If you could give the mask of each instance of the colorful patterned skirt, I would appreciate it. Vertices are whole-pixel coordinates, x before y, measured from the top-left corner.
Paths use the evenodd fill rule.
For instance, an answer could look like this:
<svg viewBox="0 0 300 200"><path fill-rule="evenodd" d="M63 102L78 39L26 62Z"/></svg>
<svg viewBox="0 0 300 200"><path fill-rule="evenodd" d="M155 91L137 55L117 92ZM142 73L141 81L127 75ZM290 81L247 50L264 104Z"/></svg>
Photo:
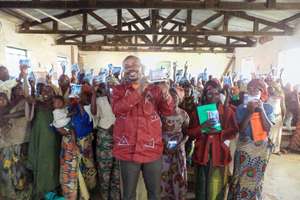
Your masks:
<svg viewBox="0 0 300 200"><path fill-rule="evenodd" d="M62 140L62 148L60 160L61 165L60 172L60 181L62 188L64 197L69 200L76 200L80 195L81 199L88 200L89 198L89 194L88 190L93 189L96 185L96 175L97 175L93 160L92 141L92 134L76 141L75 136L73 135L64 136ZM78 196L77 191L81 192Z"/></svg>
<svg viewBox="0 0 300 200"><path fill-rule="evenodd" d="M251 139L247 139L244 141L238 141L237 148L235 155L235 163L234 174L230 188L229 193L228 200L262 200L262 190L265 171L268 163L268 159L270 154L270 150L269 146L267 142L255 143Z"/></svg>
<svg viewBox="0 0 300 200"><path fill-rule="evenodd" d="M25 200L30 200L32 197L32 180L31 176L29 172L25 167L25 163L27 159L28 147L28 142L23 144L10 146L11 147L5 147L0 149L0 199L11 200L18 200L16 199Z"/></svg>
<svg viewBox="0 0 300 200"><path fill-rule="evenodd" d="M121 198L120 185L120 171L119 162L113 157L112 152L113 144L112 129L106 129L98 128L97 130L96 157L98 174L99 186L101 194L101 199L106 200L118 200Z"/></svg>
<svg viewBox="0 0 300 200"><path fill-rule="evenodd" d="M185 146L181 146L176 152L172 154L164 153L162 157L162 166L161 191L162 189L161 198L163 200L184 200L187 192L187 174L186 157ZM180 142L182 138L182 134L174 135L176 134L164 134L164 140L167 141L171 139Z"/></svg>

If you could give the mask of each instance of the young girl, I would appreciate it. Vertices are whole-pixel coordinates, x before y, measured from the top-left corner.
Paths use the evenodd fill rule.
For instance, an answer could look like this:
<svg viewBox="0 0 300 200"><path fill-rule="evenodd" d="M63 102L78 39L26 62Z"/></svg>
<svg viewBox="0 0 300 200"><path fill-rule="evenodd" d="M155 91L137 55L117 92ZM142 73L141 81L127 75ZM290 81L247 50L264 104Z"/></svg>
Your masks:
<svg viewBox="0 0 300 200"><path fill-rule="evenodd" d="M186 199L187 187L187 172L186 161L185 144L188 139L188 136L184 134L184 129L188 128L189 122L189 117L187 113L183 110L178 107L184 96L184 92L183 89L178 87L178 88L169 90L174 100L175 105L174 110L174 115L170 116L162 116L163 129L162 127L163 135L163 139L165 146L163 155L162 160L162 178L161 185L162 191L161 196L162 200L182 200Z"/></svg>
<svg viewBox="0 0 300 200"><path fill-rule="evenodd" d="M233 139L238 130L235 118L234 109L230 106L225 106L220 103L220 84L212 80L206 83L203 93L203 104L216 104L222 129L221 131L211 128L208 133L203 133L205 128L212 127L214 122L210 120L200 126L196 111L193 112L191 122L192 122L188 134L195 139L195 148L193 158L195 166L195 172L196 184L195 188L196 200L223 200L224 196L225 186L227 178L227 167L231 160L229 146L229 140Z"/></svg>

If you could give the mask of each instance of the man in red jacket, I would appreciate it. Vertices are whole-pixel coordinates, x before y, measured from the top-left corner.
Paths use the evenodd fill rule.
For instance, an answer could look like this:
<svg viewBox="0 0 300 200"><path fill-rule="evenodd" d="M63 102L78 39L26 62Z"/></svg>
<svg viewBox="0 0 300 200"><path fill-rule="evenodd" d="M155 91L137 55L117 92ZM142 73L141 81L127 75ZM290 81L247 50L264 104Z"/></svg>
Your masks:
<svg viewBox="0 0 300 200"><path fill-rule="evenodd" d="M161 158L163 150L163 146L161 132L161 121L159 115L171 115L173 111L173 101L169 93L169 89L168 85L164 83L148 85L146 82L142 72L142 66L139 58L134 56L128 56L123 62L124 76L124 80L122 84L113 88L112 101L112 106L116 119L113 136L114 140L113 155L120 160L121 172L123 184L123 200L134 200L136 197L136 189L140 171L142 171L148 195L148 199L152 200L156 200L160 199Z"/></svg>

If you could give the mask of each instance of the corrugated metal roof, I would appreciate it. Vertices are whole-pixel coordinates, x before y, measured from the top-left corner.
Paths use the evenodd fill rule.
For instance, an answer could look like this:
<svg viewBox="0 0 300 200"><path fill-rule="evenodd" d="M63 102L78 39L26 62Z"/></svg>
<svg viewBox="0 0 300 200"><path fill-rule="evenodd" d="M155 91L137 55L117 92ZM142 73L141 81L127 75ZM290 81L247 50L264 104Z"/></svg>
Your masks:
<svg viewBox="0 0 300 200"><path fill-rule="evenodd" d="M280 11L247 11L247 14L256 17L262 18L273 22L277 22L283 19L290 17L299 12L300 11ZM94 12L101 17L111 24L117 24L117 14L115 9L101 9L94 11ZM192 24L195 25L206 19L217 12L210 10L193 10L192 17ZM79 29L81 25L81 16L72 17L61 19L65 22ZM236 30L242 30L245 26L249 27L244 23L250 23L239 18L234 19L236 20L230 20L230 24L231 24L234 31L234 27L236 27ZM23 9L24 11L33 16L41 19L47 17L33 9ZM134 9L135 11L141 18L149 16L149 9ZM174 18L174 19L179 21L184 22L186 18L186 14L185 10L181 10ZM63 13L68 10L63 10L43 9L41 10L51 15L55 15ZM122 15L125 21L131 21L135 19L126 9L124 9ZM93 17L89 17L89 23L97 28L103 27L103 25L95 19ZM173 10L171 9L163 9L159 11L161 16L167 17ZM222 21L221 17L210 23L210 28L218 24ZM236 0L237 2L240 0Z"/></svg>

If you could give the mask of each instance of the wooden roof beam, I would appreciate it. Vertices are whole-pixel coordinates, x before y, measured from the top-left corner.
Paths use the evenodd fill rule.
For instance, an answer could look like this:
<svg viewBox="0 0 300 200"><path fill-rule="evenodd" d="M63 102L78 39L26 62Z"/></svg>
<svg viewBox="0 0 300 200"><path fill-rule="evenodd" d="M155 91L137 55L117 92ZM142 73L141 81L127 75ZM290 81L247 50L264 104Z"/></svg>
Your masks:
<svg viewBox="0 0 300 200"><path fill-rule="evenodd" d="M296 10L300 9L300 2L277 2L273 0L269 0L266 2L243 2L229 1L207 0L204 2L195 0L193 1L176 1L172 0L164 1L153 1L149 2L149 0L135 0L113 1L92 1L94 0L85 1L71 0L62 2L57 0L47 1L30 1L8 0L0 1L0 8L29 8L52 9L98 9L137 8L177 9L203 9L226 10L230 11L237 10Z"/></svg>
<svg viewBox="0 0 300 200"><path fill-rule="evenodd" d="M179 46L178 45L174 43L170 44L168 44L169 40L173 38L175 36L169 36L167 40L162 44L151 45L147 44L131 42L132 43L122 42L115 42L119 40L114 41L114 43L103 43L102 39L101 41L99 41L90 43L86 43L78 42L80 43L68 42L58 43L58 45L76 45L80 46L85 45L83 46L101 45L105 46L107 45L109 46L114 45L130 47L147 47L151 46L160 47L180 47L189 48L194 47L199 48L197 47L208 48L228 48L245 47L249 47L249 45L245 44L229 44L213 43L193 44L183 44Z"/></svg>
<svg viewBox="0 0 300 200"><path fill-rule="evenodd" d="M35 9L36 12L40 12L39 13L44 15L55 21L56 21L61 24L71 29L75 30L76 29L72 26L68 24L57 18L56 17L49 14L39 9ZM38 22L41 23L41 22L42 21Z"/></svg>
<svg viewBox="0 0 300 200"><path fill-rule="evenodd" d="M286 24L299 18L300 18L300 13L298 13L292 16L282 20L276 23L279 24ZM268 26L260 30L260 31L264 32L262 31L268 31L274 28L272 26Z"/></svg>
<svg viewBox="0 0 300 200"><path fill-rule="evenodd" d="M93 46L79 46L79 49L82 51L110 51L129 52L158 52L156 51L165 52L169 52L192 53L234 53L234 48L213 49L210 48L208 49L201 48L191 49L188 50L183 48L177 48L165 49L158 47L150 47L146 49L142 48L135 47L119 48L115 46L110 46L110 49L101 47L103 46L98 46L97 45Z"/></svg>
<svg viewBox="0 0 300 200"><path fill-rule="evenodd" d="M222 16L222 15L221 13L217 13L213 15L203 21L195 26L193 29L195 30L203 28L205 26L218 18Z"/></svg>
<svg viewBox="0 0 300 200"><path fill-rule="evenodd" d="M93 11L89 11L88 14L94 18L106 27L108 27L106 28L112 31L116 30L115 29L112 25L105 20L94 12Z"/></svg>
<svg viewBox="0 0 300 200"><path fill-rule="evenodd" d="M161 24L161 28L164 28L166 24L176 16L181 10L180 9L176 9L172 11L165 19Z"/></svg>
<svg viewBox="0 0 300 200"><path fill-rule="evenodd" d="M17 12L35 21L39 23L43 22L41 20L26 12L20 9L16 9Z"/></svg>
<svg viewBox="0 0 300 200"><path fill-rule="evenodd" d="M141 23L142 27L143 26L145 30L149 29L149 27L141 18L133 9L127 9L130 14L140 23Z"/></svg>
<svg viewBox="0 0 300 200"><path fill-rule="evenodd" d="M84 10L76 10L74 11L67 11L57 15L54 15L52 16L58 19L61 19L71 17L77 15L79 15L85 12ZM24 22L22 25L21 23L21 27L26 27L26 26L30 27L39 25L50 22L55 21L53 18L47 17L39 20L41 20L41 23L36 21L30 22Z"/></svg>
<svg viewBox="0 0 300 200"><path fill-rule="evenodd" d="M176 31L162 30L162 31L154 33L155 34L159 35L163 35L167 34L170 35L189 36L206 35L211 36L209 35L231 36L261 36L265 35L274 36L280 36L289 35L293 34L290 32L276 31L260 32L262 31L257 32L251 31L231 31L229 30L228 32L221 30L211 30L189 31ZM119 31L117 30L113 31L106 28L102 29L96 30L89 30L85 31L81 30L34 30L21 29L17 31L20 33L29 34L84 34L88 34L92 35L103 34L110 35L108 34L129 35L139 35L148 34L152 35L153 33L151 30L131 31Z"/></svg>
<svg viewBox="0 0 300 200"><path fill-rule="evenodd" d="M159 39L158 43L162 43L168 36L169 35L165 35L163 36ZM168 30L173 31L179 26L175 24L171 27L172 28Z"/></svg>
<svg viewBox="0 0 300 200"><path fill-rule="evenodd" d="M233 12L224 12L222 13L226 13L230 16L236 17L247 20L254 22L256 21L258 23L263 24L268 26L272 26L274 28L282 30L287 31L287 32L292 31L292 28L285 24L279 24L275 22L270 21L260 18L249 15L247 13L239 11L235 11Z"/></svg>
<svg viewBox="0 0 300 200"><path fill-rule="evenodd" d="M58 39L57 41L60 42L67 40L71 40L72 39L81 37L83 33L78 33L80 34L76 34L71 36L66 36ZM139 22L136 20L135 20L133 21L122 23L122 27L128 26L129 25L133 25ZM108 31L108 29L106 28L100 28L102 29L94 30L95 31ZM151 19L148 17L146 17L141 19L144 21L147 21ZM117 29L118 25L114 25L114 27L113 25L114 29Z"/></svg>

